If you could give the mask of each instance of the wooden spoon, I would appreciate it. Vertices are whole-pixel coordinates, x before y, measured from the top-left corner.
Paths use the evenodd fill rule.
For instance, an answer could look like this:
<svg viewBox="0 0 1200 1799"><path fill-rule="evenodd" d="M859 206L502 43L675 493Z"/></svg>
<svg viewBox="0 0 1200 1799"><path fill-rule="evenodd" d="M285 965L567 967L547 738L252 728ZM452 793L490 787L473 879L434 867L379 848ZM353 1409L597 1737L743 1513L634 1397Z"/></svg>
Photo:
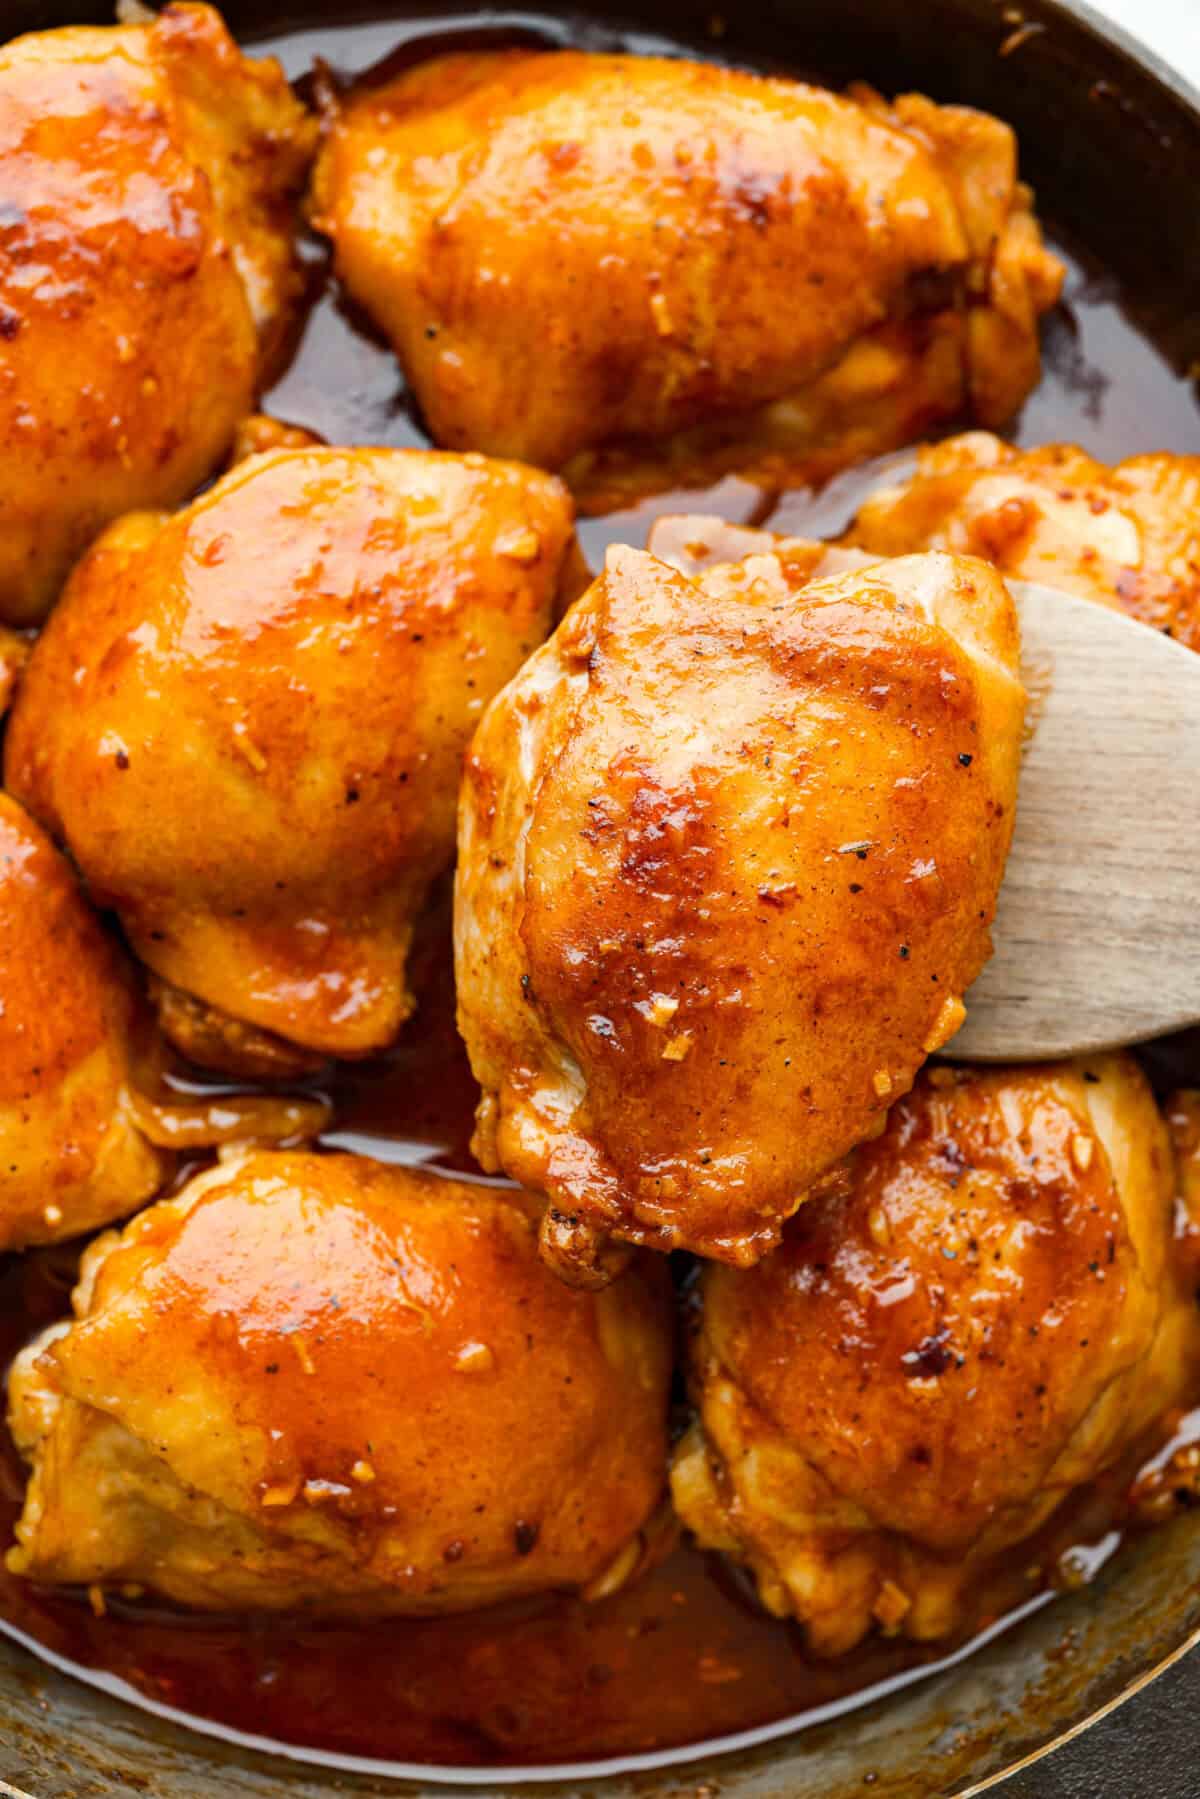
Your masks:
<svg viewBox="0 0 1200 1799"><path fill-rule="evenodd" d="M1200 1021L1200 655L1120 613L1046 586L1010 580L1021 616L1023 677L1030 692L1032 737L1024 758L1014 839L994 926L995 955L967 995L968 1019L945 1052L953 1059L1004 1061L1050 1058L1137 1042Z"/></svg>
<svg viewBox="0 0 1200 1799"><path fill-rule="evenodd" d="M944 1052L953 1060L1020 1061L1054 1058L1134 1043L1200 1022L1200 655L1123 614L1047 586L1010 580L1022 626L1022 673L1029 691L1031 736L1023 764L1014 839L994 926L995 954L966 997L968 1019ZM686 573L763 551L811 557L813 576L866 565L873 557L697 516L667 516L655 522L647 546Z"/></svg>

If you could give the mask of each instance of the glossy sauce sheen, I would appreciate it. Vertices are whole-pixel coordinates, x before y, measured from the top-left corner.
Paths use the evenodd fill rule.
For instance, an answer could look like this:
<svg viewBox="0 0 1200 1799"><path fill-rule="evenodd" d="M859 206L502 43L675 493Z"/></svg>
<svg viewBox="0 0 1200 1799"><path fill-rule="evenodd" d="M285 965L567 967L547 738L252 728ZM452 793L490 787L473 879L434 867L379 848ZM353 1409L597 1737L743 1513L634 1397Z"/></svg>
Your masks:
<svg viewBox="0 0 1200 1799"><path fill-rule="evenodd" d="M98 1619L82 1596L39 1592L0 1572L0 1618L75 1663L116 1676L137 1693L205 1720L311 1750L392 1760L477 1766L573 1761L665 1749L837 1705L850 1705L869 1687L932 1667L956 1645L925 1649L880 1641L832 1664L809 1659L796 1630L763 1615L726 1565L683 1546L631 1590L595 1605L551 1597L455 1618L331 1626L296 1620L181 1619L161 1607L113 1601ZM1025 409L1016 440L1027 445L1065 438L1113 460L1147 449L1200 450L1200 418L1194 393L1132 324L1111 281L1053 236L1070 265L1066 303L1049 321L1044 381ZM420 1005L397 1050L384 1061L341 1068L328 1092L336 1107L329 1145L467 1174L474 1086L454 1029L445 907L425 931L413 972ZM266 410L340 443L424 444L393 358L328 287L316 245L312 247L313 304L288 367L265 402ZM776 510L755 487L730 479L708 494L661 496L638 512L583 522L580 537L594 567L609 541L640 543L654 514L687 509L814 533L841 528L872 477L861 470L834 483L818 501L791 494ZM1070 1546L1094 1564L1110 1551L1131 1467L1060 1516L1038 1546L1024 1545L979 1599L980 1628L1045 1588L1030 1566L1052 1567ZM407 59L447 43L429 24L387 22L299 31L266 45L298 80L321 58L342 78L361 74L395 51ZM0 1271L0 1362L67 1304L75 1257L61 1248L11 1260ZM1200 1046L1193 1040L1148 1052L1147 1064L1162 1087L1200 1078ZM0 1535L8 1540L20 1505L24 1474L10 1444L0 1443ZM565 22L521 16L523 38L568 42ZM662 49L647 35L621 47ZM181 1072L176 1083L183 1092L197 1089Z"/></svg>

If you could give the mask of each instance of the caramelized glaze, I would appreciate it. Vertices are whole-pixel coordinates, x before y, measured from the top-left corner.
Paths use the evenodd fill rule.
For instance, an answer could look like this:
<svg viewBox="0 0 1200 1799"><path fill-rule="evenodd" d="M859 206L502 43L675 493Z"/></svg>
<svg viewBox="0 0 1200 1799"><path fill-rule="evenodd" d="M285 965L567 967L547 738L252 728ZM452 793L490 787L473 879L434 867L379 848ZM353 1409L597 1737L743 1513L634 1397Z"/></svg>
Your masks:
<svg viewBox="0 0 1200 1799"><path fill-rule="evenodd" d="M850 1656L826 1662L806 1654L799 1631L764 1614L743 1579L721 1560L684 1545L627 1591L589 1606L576 1598L527 1600L457 1617L348 1624L186 1616L151 1602L112 1601L98 1618L85 1595L35 1588L0 1569L0 1622L82 1669L114 1678L137 1695L219 1726L327 1754L470 1766L576 1761L658 1751L860 1702L879 1685L918 1677L961 1650L967 1638L926 1648L877 1638ZM336 1112L326 1144L482 1179L468 1151L475 1091L455 1029L445 909L428 919L417 952L418 1019L391 1058L341 1069L325 1091ZM1107 1555L1141 1454L1053 1520L1034 1546L1026 1542L979 1592L975 1627L982 1631ZM77 1252L68 1246L9 1260L0 1276L0 1361L67 1308ZM0 1454L0 1533L9 1541L23 1490L23 1467L6 1436ZM221 1092L178 1069L168 1083L179 1098ZM685 1304L690 1265L680 1257L675 1269Z"/></svg>
<svg viewBox="0 0 1200 1799"><path fill-rule="evenodd" d="M114 1602L97 1618L84 1595L40 1591L0 1572L0 1622L84 1670L124 1682L129 1691L202 1720L321 1753L472 1766L564 1761L654 1751L860 1702L879 1683L920 1676L962 1645L917 1648L878 1638L848 1658L822 1663L807 1656L794 1629L765 1615L722 1561L683 1546L633 1588L599 1604L536 1599L460 1617L353 1625L185 1618L153 1604ZM1078 441L1108 461L1149 449L1198 450L1200 427L1194 392L1135 325L1108 276L1051 232L1070 269L1066 298L1046 332L1046 374L1016 430L1017 442ZM335 1108L326 1144L484 1179L468 1153L475 1090L455 1029L444 914L427 925L411 970L420 1005L394 1054L308 1083ZM322 255L311 247L312 308L266 409L337 442L426 443L392 356L326 282ZM978 1594L978 1630L1111 1554L1137 1462L1157 1444L1081 1497ZM428 42L420 26L391 20L302 28L257 47L280 55L291 78L307 77L319 57L349 79L388 57L388 72L447 44L446 32ZM65 1312L77 1254L70 1245L0 1264L0 1356L4 1361L43 1324ZM645 506L583 523L584 548L595 565L608 542L641 542L653 516L690 509L762 525L774 512L771 495L733 477L704 494L663 494ZM867 468L833 483L818 500L793 493L775 513L775 527L808 533L840 530L877 474ZM1150 1466L1155 1507L1143 1481L1140 1512L1162 1511L1180 1486L1178 1459L1191 1457L1197 1420L1171 1418L1172 1443ZM1144 1058L1162 1089L1200 1076L1200 1043L1193 1037L1154 1047ZM25 1477L8 1443L0 1446L0 1533L10 1538ZM519 41L569 42L579 23L546 17L532 33L526 15ZM170 1076L171 1098L219 1097L230 1089L199 1082L181 1065ZM662 48L662 40L641 36L621 44L606 32L605 47Z"/></svg>

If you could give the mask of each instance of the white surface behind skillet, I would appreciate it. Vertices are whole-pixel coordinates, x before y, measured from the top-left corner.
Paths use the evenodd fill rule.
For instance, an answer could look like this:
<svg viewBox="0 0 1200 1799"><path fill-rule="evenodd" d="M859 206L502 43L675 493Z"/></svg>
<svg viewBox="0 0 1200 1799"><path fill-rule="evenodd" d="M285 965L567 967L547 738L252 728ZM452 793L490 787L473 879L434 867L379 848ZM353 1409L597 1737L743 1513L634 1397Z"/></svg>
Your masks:
<svg viewBox="0 0 1200 1799"><path fill-rule="evenodd" d="M1094 10L1123 28L1162 58L1175 70L1200 88L1200 9L1193 0L1089 0Z"/></svg>

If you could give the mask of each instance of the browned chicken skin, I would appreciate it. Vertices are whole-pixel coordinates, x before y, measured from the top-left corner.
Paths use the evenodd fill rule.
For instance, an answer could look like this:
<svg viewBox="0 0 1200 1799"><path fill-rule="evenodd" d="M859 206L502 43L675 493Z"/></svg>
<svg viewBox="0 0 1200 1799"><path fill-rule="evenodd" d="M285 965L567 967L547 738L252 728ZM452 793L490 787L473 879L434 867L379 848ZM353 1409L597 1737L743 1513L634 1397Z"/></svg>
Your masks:
<svg viewBox="0 0 1200 1799"><path fill-rule="evenodd" d="M366 1054L391 1043L412 1006L404 973L413 923L430 882L453 857L455 807L463 752L484 705L546 635L572 539L570 501L555 478L518 466L416 451L311 449L252 456L179 515L133 514L112 527L78 567L32 656L8 730L7 783L69 848L99 901L115 908L139 957L162 981L163 1019L185 1051L233 1072L287 1074L315 1057Z"/></svg>
<svg viewBox="0 0 1200 1799"><path fill-rule="evenodd" d="M27 659L29 645L25 639L17 633L0 626L0 720L7 711L15 694L16 686Z"/></svg>
<svg viewBox="0 0 1200 1799"><path fill-rule="evenodd" d="M573 1294L538 1263L536 1215L528 1197L350 1157L257 1153L209 1172L86 1252L71 1326L57 1326L19 1358L8 1386L14 1437L34 1469L9 1566L35 1580L145 1586L187 1606L277 1609L298 1606L352 1615L460 1610L555 1587L608 1591L631 1577L653 1547L652 1522L664 1492L672 1331L668 1280L650 1257L602 1295Z"/></svg>
<svg viewBox="0 0 1200 1799"><path fill-rule="evenodd" d="M67 863L15 802L0 793L0 1252L68 1238L130 1213L154 1195L170 1165L142 1136L134 1121L129 1082L135 1012L133 988L118 953L91 912Z"/></svg>
<svg viewBox="0 0 1200 1799"><path fill-rule="evenodd" d="M1180 1169L1182 1193L1187 1216L1200 1225L1200 1090L1190 1089L1173 1094L1168 1106L1168 1116Z"/></svg>
<svg viewBox="0 0 1200 1799"><path fill-rule="evenodd" d="M315 220L333 238L339 274L393 340L436 440L562 468L588 509L605 509L647 487L706 479L731 466L779 483L811 481L964 411L997 425L1014 412L1038 376L1037 318L1057 297L1062 269L1043 249L1008 128L983 114L907 96L890 106L865 88L848 97L715 66L646 57L507 51L449 55L352 94L337 107L314 181Z"/></svg>
<svg viewBox="0 0 1200 1799"><path fill-rule="evenodd" d="M884 1136L854 1152L848 1191L807 1205L789 1225L781 1250L753 1271L705 1270L690 1360L699 1421L677 1451L672 1483L677 1510L701 1541L746 1561L770 1610L799 1619L820 1654L847 1651L874 1625L925 1641L971 1622L973 1591L998 1554L1033 1534L1070 1491L1099 1476L1186 1395L1195 1377L1200 1318L1172 1242L1173 1171L1170 1141L1143 1075L1127 1057L1021 1071L933 1072L892 1110Z"/></svg>
<svg viewBox="0 0 1200 1799"><path fill-rule="evenodd" d="M1164 453L1140 455L1109 468L1070 444L1020 450L986 433L972 433L921 449L915 476L875 493L863 506L843 542L882 556L937 548L984 557L1008 575L1061 587L1124 612L1200 650L1200 457Z"/></svg>
<svg viewBox="0 0 1200 1799"><path fill-rule="evenodd" d="M0 620L31 624L45 615L74 560L107 522L134 507L173 504L186 496L224 456L280 337L299 284L293 261L293 205L314 144L314 129L275 63L245 60L210 7L172 4L150 25L57 30L18 38L0 53Z"/></svg>
<svg viewBox="0 0 1200 1799"><path fill-rule="evenodd" d="M1011 836L1024 705L1014 609L1004 586L984 564L943 557L912 558L796 588L779 558L763 555L689 580L648 555L624 549L488 711L471 748L460 808L456 933L459 1021L482 1089L475 1153L549 1200L544 1248L572 1279L602 1279L608 1237L747 1263L765 1254L806 1192L864 1135L963 1018L960 996L990 952L988 928Z"/></svg>
<svg viewBox="0 0 1200 1799"><path fill-rule="evenodd" d="M290 424L263 413L248 415L241 423L235 437L230 461L232 466L254 455L281 449L302 449L322 446L325 440L307 428Z"/></svg>

